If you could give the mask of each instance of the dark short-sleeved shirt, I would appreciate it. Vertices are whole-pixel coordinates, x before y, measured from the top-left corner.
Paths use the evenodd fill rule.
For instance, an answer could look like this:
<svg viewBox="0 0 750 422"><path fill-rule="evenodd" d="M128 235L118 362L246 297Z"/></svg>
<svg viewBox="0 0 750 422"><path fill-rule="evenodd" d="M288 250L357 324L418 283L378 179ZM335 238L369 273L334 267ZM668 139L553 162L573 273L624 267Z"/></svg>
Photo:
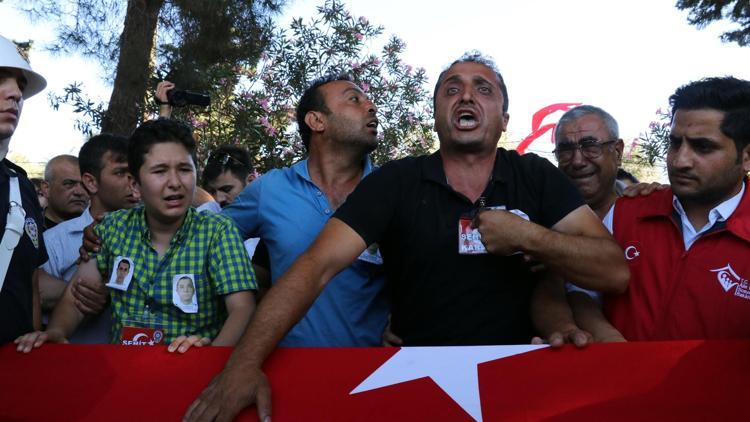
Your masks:
<svg viewBox="0 0 750 422"><path fill-rule="evenodd" d="M9 205L9 179L12 169L18 175L20 192L24 210L26 214L24 224L24 232L13 253L0 296L0 344L13 340L18 336L33 330L32 319L32 275L34 270L46 262L47 256L42 234L43 228L43 220L42 213L34 186L28 179L23 169L4 159L0 163L0 237L4 235Z"/></svg>
<svg viewBox="0 0 750 422"><path fill-rule="evenodd" d="M458 250L458 221L461 216L470 214L483 202L487 207L504 206L509 210L521 210L534 222L546 227L552 226L584 203L576 188L548 161L533 154L519 155L515 152L498 149L494 168L486 189L476 204L451 188L447 181L439 151L429 156L411 157L391 162L363 180L334 215L355 230L367 244L378 243L382 254L392 303L392 329L408 345L526 344L533 334L529 306L535 278L519 254L505 257L490 255L459 255Z"/></svg>

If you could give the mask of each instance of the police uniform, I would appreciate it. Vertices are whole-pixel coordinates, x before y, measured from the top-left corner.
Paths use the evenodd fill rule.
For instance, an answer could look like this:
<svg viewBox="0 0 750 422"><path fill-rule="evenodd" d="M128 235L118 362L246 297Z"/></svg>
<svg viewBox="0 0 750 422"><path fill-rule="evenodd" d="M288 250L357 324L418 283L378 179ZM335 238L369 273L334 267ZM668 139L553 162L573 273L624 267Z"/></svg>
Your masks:
<svg viewBox="0 0 750 422"><path fill-rule="evenodd" d="M9 206L9 179L14 171L18 178L23 207L26 214L24 224L24 232L18 244L14 250L0 295L0 345L13 340L18 336L33 330L32 319L32 273L48 259L41 232L43 225L43 217L34 186L28 179L24 170L4 158L0 163L0 229L4 233Z"/></svg>

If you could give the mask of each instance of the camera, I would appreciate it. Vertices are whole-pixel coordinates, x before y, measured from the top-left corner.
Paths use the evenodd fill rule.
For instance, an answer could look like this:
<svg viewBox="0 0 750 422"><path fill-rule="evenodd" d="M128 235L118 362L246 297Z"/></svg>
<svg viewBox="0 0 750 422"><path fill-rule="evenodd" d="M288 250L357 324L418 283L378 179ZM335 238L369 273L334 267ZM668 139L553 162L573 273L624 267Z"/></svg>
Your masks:
<svg viewBox="0 0 750 422"><path fill-rule="evenodd" d="M174 107L183 107L189 105L198 105L196 106L206 107L210 105L210 96L206 93L198 92L187 90L182 90L170 89L167 93L167 102Z"/></svg>

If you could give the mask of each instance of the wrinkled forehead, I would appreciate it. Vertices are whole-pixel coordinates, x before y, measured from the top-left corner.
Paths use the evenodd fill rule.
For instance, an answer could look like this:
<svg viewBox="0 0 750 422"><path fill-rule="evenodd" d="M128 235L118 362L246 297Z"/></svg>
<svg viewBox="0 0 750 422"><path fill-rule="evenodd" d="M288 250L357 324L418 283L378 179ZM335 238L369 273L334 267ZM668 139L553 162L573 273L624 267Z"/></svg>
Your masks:
<svg viewBox="0 0 750 422"><path fill-rule="evenodd" d="M363 92L361 88L354 83L350 81L346 80L337 80L326 83L319 88L323 95L324 99L335 98L333 97L343 96L351 92L355 92L362 95L366 97L367 95Z"/></svg>
<svg viewBox="0 0 750 422"><path fill-rule="evenodd" d="M461 63L457 63L451 66L440 75L439 86L443 84L447 81L456 80L466 81L479 80L484 80L499 88L502 84L498 76L493 69L484 64L475 62L463 62Z"/></svg>
<svg viewBox="0 0 750 422"><path fill-rule="evenodd" d="M604 141L608 140L609 132L605 123L600 117L594 114L587 114L572 121L563 124L559 133L560 136L555 139L556 143L567 142L577 143L581 140L589 139L599 141Z"/></svg>

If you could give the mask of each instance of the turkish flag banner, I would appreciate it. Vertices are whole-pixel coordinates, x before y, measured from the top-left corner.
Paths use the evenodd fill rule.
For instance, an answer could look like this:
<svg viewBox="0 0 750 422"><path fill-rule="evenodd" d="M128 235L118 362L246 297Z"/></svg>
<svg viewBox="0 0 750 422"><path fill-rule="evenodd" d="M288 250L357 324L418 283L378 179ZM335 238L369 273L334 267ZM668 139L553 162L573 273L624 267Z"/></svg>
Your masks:
<svg viewBox="0 0 750 422"><path fill-rule="evenodd" d="M430 348L278 349L264 366L273 388L273 421L437 421L632 420L750 420L750 412L742 399L750 389L750 341L684 341L598 344L579 350L569 345L557 350L536 346L494 346ZM17 353L13 344L0 347L0 420L48 421L57 420L86 421L177 420L208 383L222 368L232 349L220 347L195 348L182 355L168 353L165 346L143 347L65 345L47 344L27 354ZM237 420L256 421L255 408L246 409Z"/></svg>

